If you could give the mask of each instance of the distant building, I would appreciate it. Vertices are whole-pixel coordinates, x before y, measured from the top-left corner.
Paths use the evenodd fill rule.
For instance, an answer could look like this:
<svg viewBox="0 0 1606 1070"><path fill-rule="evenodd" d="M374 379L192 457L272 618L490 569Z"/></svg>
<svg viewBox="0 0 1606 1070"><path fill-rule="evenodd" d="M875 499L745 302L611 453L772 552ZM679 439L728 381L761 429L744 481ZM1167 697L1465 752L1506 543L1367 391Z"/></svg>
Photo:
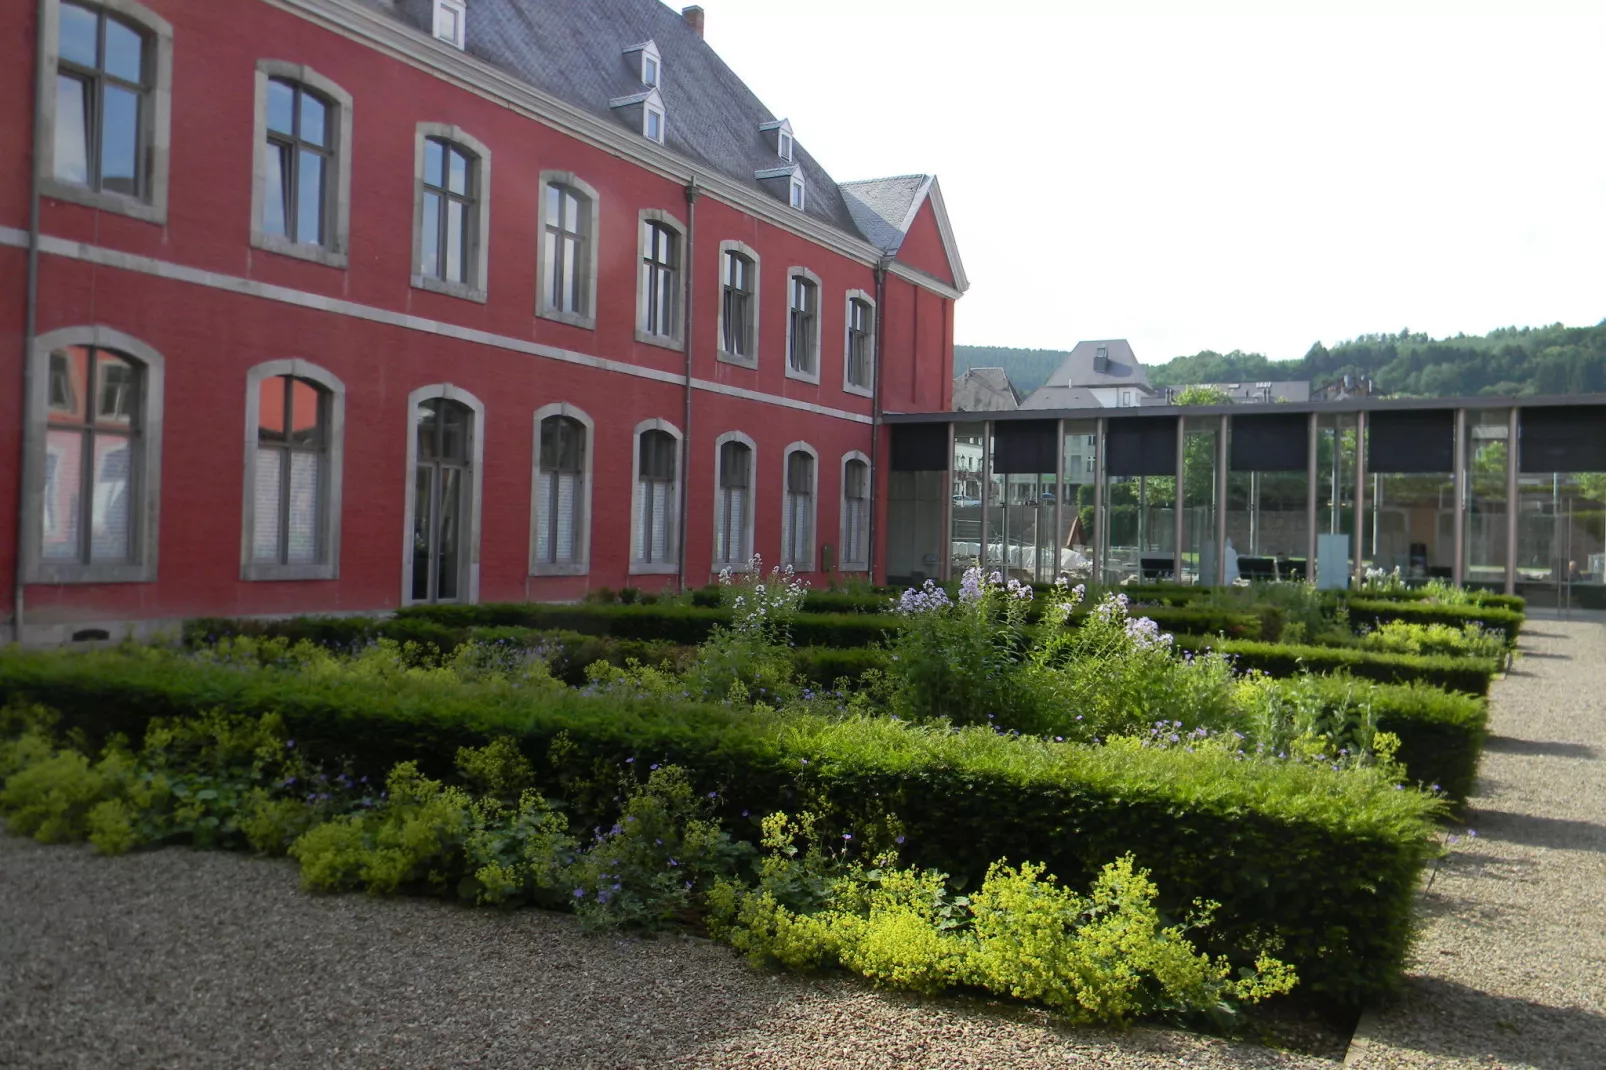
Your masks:
<svg viewBox="0 0 1606 1070"><path fill-rule="evenodd" d="M1309 380L1292 380L1195 384L1162 387L1152 399L1145 399L1145 405L1174 405L1183 392L1194 389L1213 390L1225 395L1230 403L1239 404L1302 402L1311 400L1311 388Z"/></svg>
<svg viewBox="0 0 1606 1070"><path fill-rule="evenodd" d="M953 411L1014 411L1021 407L1021 399L1019 393L1003 369L996 367L970 368L955 380L953 394Z"/></svg>
<svg viewBox="0 0 1606 1070"><path fill-rule="evenodd" d="M1026 398L1020 407L1024 409L1039 409L1136 407L1155 394L1144 369L1126 339L1080 341L1043 386Z"/></svg>
<svg viewBox="0 0 1606 1070"><path fill-rule="evenodd" d="M1358 397L1384 397L1387 393L1379 389L1374 380L1368 376L1360 375L1346 374L1325 384L1312 393L1312 400L1327 401L1335 401Z"/></svg>

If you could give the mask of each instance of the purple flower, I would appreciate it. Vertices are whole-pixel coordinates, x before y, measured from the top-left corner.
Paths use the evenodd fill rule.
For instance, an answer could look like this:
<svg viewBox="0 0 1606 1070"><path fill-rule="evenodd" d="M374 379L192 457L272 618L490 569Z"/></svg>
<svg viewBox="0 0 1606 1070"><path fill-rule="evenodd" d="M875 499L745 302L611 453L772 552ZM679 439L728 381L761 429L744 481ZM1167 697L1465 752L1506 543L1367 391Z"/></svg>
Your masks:
<svg viewBox="0 0 1606 1070"><path fill-rule="evenodd" d="M635 757L633 756L626 759L626 764L631 764L635 761Z"/></svg>
<svg viewBox="0 0 1606 1070"><path fill-rule="evenodd" d="M287 740L285 745L287 749L293 749L295 746L295 741L292 739Z"/></svg>
<svg viewBox="0 0 1606 1070"><path fill-rule="evenodd" d="M853 838L851 833L845 833L841 835L845 841L849 841Z"/></svg>
<svg viewBox="0 0 1606 1070"><path fill-rule="evenodd" d="M900 845L905 842L905 837L902 835L900 835L895 838L895 843Z"/></svg>

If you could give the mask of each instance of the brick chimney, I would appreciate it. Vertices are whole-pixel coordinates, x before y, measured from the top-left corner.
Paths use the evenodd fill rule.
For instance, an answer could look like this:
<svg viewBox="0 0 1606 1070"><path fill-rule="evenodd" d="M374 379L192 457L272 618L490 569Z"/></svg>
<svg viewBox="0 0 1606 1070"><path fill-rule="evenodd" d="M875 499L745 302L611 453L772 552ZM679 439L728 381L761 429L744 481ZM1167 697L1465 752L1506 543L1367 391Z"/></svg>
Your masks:
<svg viewBox="0 0 1606 1070"><path fill-rule="evenodd" d="M704 10L701 6L693 5L682 9L682 15L684 20L697 34L700 39L704 37L704 29L705 15Z"/></svg>

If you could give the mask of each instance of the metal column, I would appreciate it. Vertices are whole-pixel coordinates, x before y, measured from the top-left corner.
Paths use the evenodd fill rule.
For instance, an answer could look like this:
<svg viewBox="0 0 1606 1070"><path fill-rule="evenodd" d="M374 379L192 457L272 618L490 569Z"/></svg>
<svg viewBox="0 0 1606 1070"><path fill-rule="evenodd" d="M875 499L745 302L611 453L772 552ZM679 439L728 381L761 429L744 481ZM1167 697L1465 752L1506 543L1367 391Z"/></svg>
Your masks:
<svg viewBox="0 0 1606 1070"><path fill-rule="evenodd" d="M1506 458L1506 518L1507 528L1505 570L1505 593L1513 596L1516 592L1516 573L1519 508L1519 409L1514 405L1508 415L1508 428Z"/></svg>
<svg viewBox="0 0 1606 1070"><path fill-rule="evenodd" d="M1318 499L1317 486L1318 474L1319 414L1313 410L1308 419L1307 500L1307 545L1306 582L1314 583L1316 579L1317 533L1317 505Z"/></svg>
<svg viewBox="0 0 1606 1070"><path fill-rule="evenodd" d="M1367 413L1363 409L1357 412L1356 437L1353 564L1352 569L1352 586L1358 588L1364 580L1365 487L1366 469L1366 443Z"/></svg>
<svg viewBox="0 0 1606 1070"><path fill-rule="evenodd" d="M1062 551L1060 543L1064 530L1063 517L1065 486L1064 457L1065 453L1064 420L1060 419L1056 423L1055 493L1054 528L1052 541L1053 564L1049 581L1057 579L1061 572Z"/></svg>
<svg viewBox="0 0 1606 1070"><path fill-rule="evenodd" d="M1226 552L1228 471L1228 437L1230 429L1230 414L1221 414L1218 434L1215 481L1216 497L1215 538L1216 561L1215 578L1217 586L1226 586L1228 582L1225 572Z"/></svg>
<svg viewBox="0 0 1606 1070"><path fill-rule="evenodd" d="M987 567L988 541L988 523L989 519L992 464L991 448L992 442L992 421L986 421L982 423L983 435L983 454L980 473L981 502L977 565L985 571Z"/></svg>
<svg viewBox="0 0 1606 1070"><path fill-rule="evenodd" d="M954 459L955 426L951 421L947 426L947 450L945 466L946 486L942 493L942 506L941 511L943 530L940 544L940 558L937 570L939 581L946 582L951 579L951 568L953 553L954 534L953 529Z"/></svg>
<svg viewBox="0 0 1606 1070"><path fill-rule="evenodd" d="M1106 549L1104 494L1106 478L1105 465L1105 438L1108 418L1100 416L1096 422L1094 453L1095 485L1092 546L1093 550L1092 581L1095 585L1103 585Z"/></svg>
<svg viewBox="0 0 1606 1070"><path fill-rule="evenodd" d="M1465 516L1467 493L1467 409L1461 408L1456 411L1454 442L1454 559L1452 569L1452 582L1459 587L1464 580L1465 540Z"/></svg>
<svg viewBox="0 0 1606 1070"><path fill-rule="evenodd" d="M1186 432L1185 418L1179 414L1177 418L1177 434L1175 464L1174 527L1173 582L1180 584L1183 576L1182 565L1182 547L1184 535L1184 516L1183 512L1184 496L1185 441ZM1142 550L1140 545L1139 555L1141 579Z"/></svg>

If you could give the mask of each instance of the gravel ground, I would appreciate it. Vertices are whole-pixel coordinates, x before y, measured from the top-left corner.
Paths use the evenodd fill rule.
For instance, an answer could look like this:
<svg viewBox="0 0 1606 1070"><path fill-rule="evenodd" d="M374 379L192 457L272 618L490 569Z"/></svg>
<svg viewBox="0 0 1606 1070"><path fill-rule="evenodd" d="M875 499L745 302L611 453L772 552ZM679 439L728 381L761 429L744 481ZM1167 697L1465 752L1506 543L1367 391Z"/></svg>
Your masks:
<svg viewBox="0 0 1606 1070"><path fill-rule="evenodd" d="M1478 790L1462 827L1476 830L1477 838L1459 837L1422 898L1424 929L1403 999L1363 1018L1345 1065L1356 1070L1454 1070L1499 1067L1503 1070L1603 1070L1606 1066L1606 624L1530 620L1514 671L1492 691L1492 733L1482 763Z"/></svg>
<svg viewBox="0 0 1606 1070"><path fill-rule="evenodd" d="M928 1068L1261 1068L1335 1070L1337 1062L1166 1030L1140 1029L1121 1034L1057 1027L1035 1012L973 1000L922 1000L882 994L848 978L819 981L755 973L722 947L680 936L646 940L585 936L571 916L534 911L503 913L431 901L303 894L293 863L178 849L104 859L81 847L47 847L0 834L0 1067L102 1070L255 1070L259 1068L629 1067Z"/></svg>

